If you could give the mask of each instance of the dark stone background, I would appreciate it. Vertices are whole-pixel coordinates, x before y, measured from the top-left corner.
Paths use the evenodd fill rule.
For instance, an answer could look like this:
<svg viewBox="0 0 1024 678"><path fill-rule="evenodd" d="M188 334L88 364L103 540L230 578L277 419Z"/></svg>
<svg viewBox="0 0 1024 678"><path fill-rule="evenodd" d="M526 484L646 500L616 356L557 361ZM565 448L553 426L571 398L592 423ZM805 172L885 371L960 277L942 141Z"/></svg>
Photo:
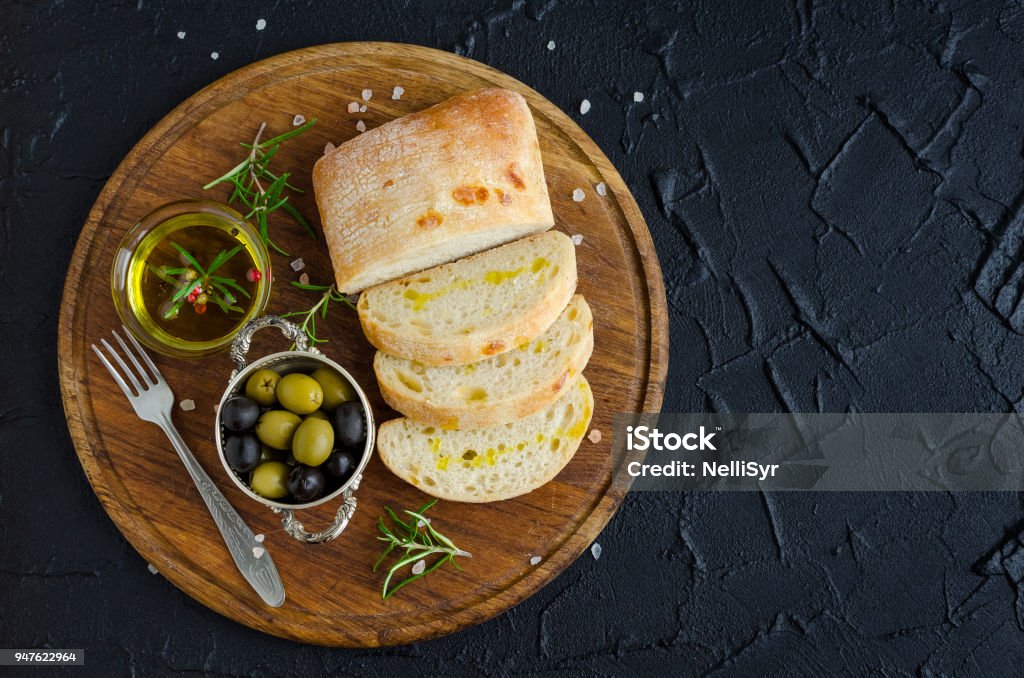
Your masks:
<svg viewBox="0 0 1024 678"><path fill-rule="evenodd" d="M572 114L619 168L647 217L664 269L671 315L672 357L666 411L1018 411L1024 407L1021 245L1024 240L1024 9L1017 3L731 2L645 3L486 2L471 8L440 2L247 3L4 2L0 10L0 314L0 646L85 647L91 674L381 674L482 672L575 674L722 673L1020 674L1024 659L1024 548L1019 546L1020 494L762 495L750 494L632 495L601 536L602 559L585 556L535 597L489 623L434 642L377 651L342 651L296 645L250 631L210 612L149 572L102 511L81 472L65 428L55 366L57 311L66 263L91 204L125 152L174 105L214 79L257 59L312 44L367 39L413 42L466 54L520 78ZM588 116L577 114L584 96L594 104Z"/></svg>

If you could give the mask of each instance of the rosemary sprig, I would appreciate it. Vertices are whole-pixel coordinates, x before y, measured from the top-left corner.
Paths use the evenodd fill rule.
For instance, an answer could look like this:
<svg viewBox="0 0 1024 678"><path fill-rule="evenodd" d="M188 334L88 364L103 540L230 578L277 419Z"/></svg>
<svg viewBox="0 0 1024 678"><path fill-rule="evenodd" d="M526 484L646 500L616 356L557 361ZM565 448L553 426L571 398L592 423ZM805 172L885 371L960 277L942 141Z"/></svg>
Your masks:
<svg viewBox="0 0 1024 678"><path fill-rule="evenodd" d="M227 288L233 288L248 299L251 295L233 279L212 275L215 271L237 254L242 248L241 244L230 250L220 250L208 267L204 268L193 255L177 243L170 242L190 267L156 267L151 264L147 265L147 269L175 290L170 300L170 306L162 313L165 320L173 319L195 289L202 288L208 300L216 304L224 313L233 312L241 313L245 310L234 304L234 296Z"/></svg>
<svg viewBox="0 0 1024 678"><path fill-rule="evenodd" d="M262 142L260 140L267 123L262 123L252 143L239 144L250 151L248 156L225 174L202 187L207 190L223 182L229 182L234 187L227 203L242 202L249 210L245 218L255 217L259 228L260 236L264 243L283 255L291 256L270 239L267 219L269 214L280 208L287 213L315 239L316 233L305 218L288 202L289 196L284 194L286 190L296 193L305 192L287 182L291 173L283 173L278 176L269 170L269 162L278 151L282 142L303 133L316 123L316 118L297 128Z"/></svg>
<svg viewBox="0 0 1024 678"><path fill-rule="evenodd" d="M382 596L385 600L406 585L436 570L446 562L450 562L456 570L462 571L454 559L460 556L471 557L471 554L458 548L451 540L436 530L424 516L425 512L437 503L436 498L415 511L403 510L410 517L403 521L388 506L383 507L395 527L390 527L386 524L383 516L379 516L377 526L382 535L377 538L387 545L373 567L374 573L390 553L397 548L404 552L390 568L382 588ZM392 587L389 586L394 576L403 568L411 565L413 573ZM440 556L432 564L426 565L426 559L435 556ZM420 569L415 566L421 559L425 563Z"/></svg>
<svg viewBox="0 0 1024 678"><path fill-rule="evenodd" d="M355 305L343 294L338 291L334 285L315 285L292 281L292 285L301 290L321 292L322 294L318 302L306 311L295 311L282 314L280 317L284 318L302 316L303 320L300 327L313 345L325 343L329 340L316 337L316 322L318 314L322 320L327 317L328 309L331 302L341 303L355 311Z"/></svg>

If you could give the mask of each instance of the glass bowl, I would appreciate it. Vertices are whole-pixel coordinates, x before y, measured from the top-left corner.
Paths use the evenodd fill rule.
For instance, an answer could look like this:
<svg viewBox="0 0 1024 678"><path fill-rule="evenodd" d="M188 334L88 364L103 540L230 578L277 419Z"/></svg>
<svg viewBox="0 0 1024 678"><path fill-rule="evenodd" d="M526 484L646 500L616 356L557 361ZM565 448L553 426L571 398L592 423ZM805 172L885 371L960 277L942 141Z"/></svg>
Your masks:
<svg viewBox="0 0 1024 678"><path fill-rule="evenodd" d="M269 300L272 279L270 257L258 231L236 211L222 204L205 200L182 200L163 205L142 218L123 238L115 255L111 273L111 287L114 304L122 323L146 346L165 355L188 358L208 355L228 347L246 322L263 314ZM233 251L232 256L219 263L218 259ZM195 282L197 289L184 290Z"/></svg>

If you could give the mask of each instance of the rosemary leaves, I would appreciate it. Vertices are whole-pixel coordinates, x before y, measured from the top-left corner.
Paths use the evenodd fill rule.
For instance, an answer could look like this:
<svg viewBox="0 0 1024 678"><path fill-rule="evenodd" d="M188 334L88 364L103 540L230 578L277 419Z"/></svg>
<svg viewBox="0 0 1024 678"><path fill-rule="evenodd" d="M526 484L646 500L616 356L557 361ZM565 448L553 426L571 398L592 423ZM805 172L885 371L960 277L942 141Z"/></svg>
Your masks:
<svg viewBox="0 0 1024 678"><path fill-rule="evenodd" d="M245 219L255 218L259 228L260 236L264 243L283 255L290 256L269 238L268 216L280 208L287 213L315 239L317 235L308 222L289 201L286 191L300 194L305 192L287 182L291 174L286 172L278 175L271 171L269 165L271 159L280 149L281 143L306 131L317 122L314 118L299 127L265 141L259 141L266 127L266 122L262 123L252 143L239 144L250 151L240 163L223 175L202 187L206 190L226 181L234 186L228 204L240 201L249 209Z"/></svg>
<svg viewBox="0 0 1024 678"><path fill-rule="evenodd" d="M334 285L323 285L307 284L294 281L290 284L299 289L309 291L320 292L322 295L317 303L307 310L303 311L295 311L281 314L281 318L298 317L303 317L300 327L313 345L325 343L329 340L317 337L316 328L317 315L322 319L326 319L329 306L332 302L341 303L355 311L355 305L344 295L338 291Z"/></svg>
<svg viewBox="0 0 1024 678"><path fill-rule="evenodd" d="M241 313L245 310L236 305L235 292L249 298L249 293L232 278L214 275L220 268L243 249L241 244L230 250L221 250L214 258L207 267L203 267L191 253L176 242L171 242L171 246L177 251L186 265L181 267L155 266L147 264L148 270L174 289L172 296L160 309L161 314L166 321L177 316L181 308L186 302L192 305L197 315L205 312L207 303L212 302L225 313L233 312Z"/></svg>
<svg viewBox="0 0 1024 678"><path fill-rule="evenodd" d="M381 535L377 538L387 545L373 568L374 573L395 548L401 551L399 558L390 568L382 588L382 598L386 599L405 586L429 574L449 562L458 570L462 570L455 561L456 557L471 557L471 554L460 549L448 538L439 532L423 514L437 503L436 498L415 511L407 510L402 511L409 517L403 521L386 505L384 509L394 526L387 525L383 516L379 517L377 525ZM391 585L392 580L399 571L406 567L410 567L410 574L395 585Z"/></svg>

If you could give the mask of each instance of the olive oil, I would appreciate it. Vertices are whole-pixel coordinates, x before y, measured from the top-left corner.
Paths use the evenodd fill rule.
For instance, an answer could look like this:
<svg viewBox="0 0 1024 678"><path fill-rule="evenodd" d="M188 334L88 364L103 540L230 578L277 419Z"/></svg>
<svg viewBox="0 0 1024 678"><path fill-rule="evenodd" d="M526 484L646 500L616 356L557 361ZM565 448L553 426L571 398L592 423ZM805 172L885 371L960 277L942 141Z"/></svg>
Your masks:
<svg viewBox="0 0 1024 678"><path fill-rule="evenodd" d="M269 280L257 264L256 243L246 230L213 214L193 212L172 217L153 228L136 247L128 263L127 294L129 309L143 329L155 340L181 351L202 353L219 348L251 318ZM184 287L203 282L202 274L177 247L186 251L206 271L221 252L229 252L240 246L236 253L216 268L215 276L233 281L237 287L223 285L217 290L208 282L198 293L216 297L217 302L196 303L196 293L175 301L174 296Z"/></svg>

